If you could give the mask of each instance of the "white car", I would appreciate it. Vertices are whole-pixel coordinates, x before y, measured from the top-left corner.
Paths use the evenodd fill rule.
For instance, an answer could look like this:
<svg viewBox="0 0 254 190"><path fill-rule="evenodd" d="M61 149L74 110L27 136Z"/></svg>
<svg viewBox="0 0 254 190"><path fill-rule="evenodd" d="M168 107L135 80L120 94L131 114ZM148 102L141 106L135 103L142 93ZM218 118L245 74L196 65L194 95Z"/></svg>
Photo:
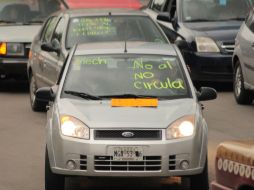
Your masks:
<svg viewBox="0 0 254 190"><path fill-rule="evenodd" d="M79 45L73 49L64 67L57 85L51 88L45 87L37 90L35 97L41 101L51 102L48 112L46 131L45 184L46 190L56 190L64 189L65 176L116 177L159 177L182 176L185 181L189 182L191 190L208 190L207 145L207 127L199 101L212 99L216 98L216 90L209 88L202 88L200 92L196 92L194 88L180 52L175 45L141 42L117 42L113 43L96 43Z"/></svg>

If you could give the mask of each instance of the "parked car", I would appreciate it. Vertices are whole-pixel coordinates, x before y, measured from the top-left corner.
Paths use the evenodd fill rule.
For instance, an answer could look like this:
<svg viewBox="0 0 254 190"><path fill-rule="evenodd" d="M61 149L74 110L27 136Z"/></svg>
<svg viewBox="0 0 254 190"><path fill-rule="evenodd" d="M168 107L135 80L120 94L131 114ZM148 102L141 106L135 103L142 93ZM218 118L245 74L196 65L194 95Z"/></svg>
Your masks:
<svg viewBox="0 0 254 190"><path fill-rule="evenodd" d="M61 9L61 7L64 8L61 2L56 0L31 0L12 0L10 1L0 1L0 79L10 78L21 79L26 79L27 77L26 71L29 54L31 43L34 37L38 32L43 22L49 14Z"/></svg>
<svg viewBox="0 0 254 190"><path fill-rule="evenodd" d="M235 38L239 29L249 10L254 4L254 0L152 0L148 6L144 11L157 20L167 35L171 42L176 43L180 49L187 65L191 71L191 76L194 81L233 82L232 57L235 46Z"/></svg>
<svg viewBox="0 0 254 190"><path fill-rule="evenodd" d="M248 15L239 32L236 38L236 46L233 57L234 82L234 93L237 103L242 104L250 104L253 102L254 98L254 9L252 9Z"/></svg>
<svg viewBox="0 0 254 190"><path fill-rule="evenodd" d="M224 142L219 145L217 149L216 158L215 168L216 174L216 180L212 182L212 190L254 190L254 154L253 149L254 145L254 141L230 141L228 142Z"/></svg>
<svg viewBox="0 0 254 190"><path fill-rule="evenodd" d="M142 5L139 0L120 0L122 1L116 0L65 0L69 7L69 8L73 9L74 8L111 8L123 8L138 9L142 7Z"/></svg>
<svg viewBox="0 0 254 190"><path fill-rule="evenodd" d="M141 42L113 42L111 43L103 43L81 44L73 48L56 85L52 87L44 87L37 90L36 99L50 103L47 120L46 132L45 181L46 190L64 189L65 177L76 176L105 177L159 177L182 176L185 183L189 182L191 190L208 190L207 151L207 125L203 117L199 101L212 99L216 98L216 90L209 88L201 88L201 92L197 93L193 86L183 59L176 45Z"/></svg>
<svg viewBox="0 0 254 190"><path fill-rule="evenodd" d="M109 42L114 41L122 41L123 44L125 40L130 41L142 41L162 43L169 43L166 36L157 24L147 15L141 11L121 9L82 9L78 10L70 10L59 12L49 17L39 33L35 38L32 44L31 53L27 69L30 83L30 96L32 109L37 111L45 108L44 104L39 102L35 102L34 95L38 88L46 86L52 86L56 83L64 61L68 55L69 50L77 43L83 43L105 41Z"/></svg>

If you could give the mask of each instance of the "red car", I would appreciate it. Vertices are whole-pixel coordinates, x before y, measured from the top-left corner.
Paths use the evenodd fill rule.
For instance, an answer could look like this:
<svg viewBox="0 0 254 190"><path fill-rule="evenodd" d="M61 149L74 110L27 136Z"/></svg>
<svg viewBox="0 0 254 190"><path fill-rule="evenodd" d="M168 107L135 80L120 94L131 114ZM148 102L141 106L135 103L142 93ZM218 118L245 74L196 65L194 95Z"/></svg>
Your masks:
<svg viewBox="0 0 254 190"><path fill-rule="evenodd" d="M233 141L221 143L217 149L216 158L216 180L212 184L212 190L254 190L254 141Z"/></svg>
<svg viewBox="0 0 254 190"><path fill-rule="evenodd" d="M72 8L121 8L138 9L142 7L142 6L141 2L138 0L65 0L69 7Z"/></svg>

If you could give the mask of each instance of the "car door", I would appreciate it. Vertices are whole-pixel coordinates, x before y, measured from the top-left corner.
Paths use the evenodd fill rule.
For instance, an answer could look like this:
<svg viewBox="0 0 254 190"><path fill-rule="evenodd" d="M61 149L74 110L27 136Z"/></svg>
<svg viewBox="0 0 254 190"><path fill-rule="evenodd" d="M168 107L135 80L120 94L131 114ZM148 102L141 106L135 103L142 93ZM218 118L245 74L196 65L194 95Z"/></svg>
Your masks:
<svg viewBox="0 0 254 190"><path fill-rule="evenodd" d="M52 61L56 61L51 57L50 52L46 51L41 48L43 44L49 44L55 27L58 20L59 19L55 16L54 16L50 18L47 25L46 25L45 29L42 33L40 41L38 43L38 52L39 52L37 56L38 62L37 77L38 79L37 84L38 88L41 87L48 86L52 86L49 84L49 80L47 79L47 75L46 66Z"/></svg>
<svg viewBox="0 0 254 190"><path fill-rule="evenodd" d="M33 58L32 61L33 62L32 66L33 74L36 80L36 86L39 88L46 85L44 85L43 77L42 73L44 68L43 65L43 58L41 54L42 52L41 47L42 41L45 41L45 33L46 33L49 26L53 20L54 17L49 17L43 26L40 32L36 37L32 45Z"/></svg>
<svg viewBox="0 0 254 190"><path fill-rule="evenodd" d="M246 77L245 81L253 85L254 85L254 13L252 10L252 13L251 13L246 21L246 25L243 29L241 37L239 42L241 46L242 58L242 59L244 66L244 70Z"/></svg>
<svg viewBox="0 0 254 190"><path fill-rule="evenodd" d="M54 49L58 49L60 51L56 52L49 52L46 59L44 73L45 80L47 84L47 85L51 86L55 85L60 72L62 66L65 59L64 50L64 44L62 43L64 30L66 25L66 21L64 17L61 17L58 22L53 33L51 38L50 43Z"/></svg>

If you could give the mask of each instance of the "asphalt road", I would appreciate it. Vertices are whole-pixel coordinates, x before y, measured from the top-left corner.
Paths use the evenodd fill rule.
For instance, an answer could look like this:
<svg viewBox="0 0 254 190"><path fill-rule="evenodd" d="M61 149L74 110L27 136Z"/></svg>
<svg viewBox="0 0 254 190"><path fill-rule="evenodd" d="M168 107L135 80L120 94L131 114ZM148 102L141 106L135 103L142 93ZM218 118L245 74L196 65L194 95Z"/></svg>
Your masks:
<svg viewBox="0 0 254 190"><path fill-rule="evenodd" d="M26 85L25 83L10 82L0 83L0 104L1 108L0 115L0 190L44 190L44 148L45 150L44 128L46 117L45 113L35 113L31 111L29 103L29 98ZM209 168L210 180L214 179L214 159L216 147L221 141L236 139L249 139L253 138L254 130L254 105L250 106L240 106L235 103L231 89L226 86L226 90L220 90L217 100L204 103L205 107L204 114L209 125ZM123 179L111 180L106 179L94 180L82 180L78 186L80 179L71 181L67 180L68 190L116 189L171 189L178 190L178 185L171 184L178 181L175 179L169 184L168 180L127 180Z"/></svg>

